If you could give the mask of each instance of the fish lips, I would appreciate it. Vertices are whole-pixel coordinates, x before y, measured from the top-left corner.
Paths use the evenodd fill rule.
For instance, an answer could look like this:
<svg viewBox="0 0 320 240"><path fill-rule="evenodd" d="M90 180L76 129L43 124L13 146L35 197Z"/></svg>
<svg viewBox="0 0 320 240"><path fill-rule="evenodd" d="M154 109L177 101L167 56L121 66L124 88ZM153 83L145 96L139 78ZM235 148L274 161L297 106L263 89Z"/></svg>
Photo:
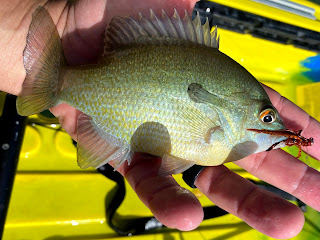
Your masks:
<svg viewBox="0 0 320 240"><path fill-rule="evenodd" d="M256 152L256 153L259 152L266 151L268 150L281 148L285 146L284 140L285 140L288 138L284 136L271 135L269 134L258 134L260 133L256 134L255 141L259 146ZM275 143L280 143L278 144L274 146Z"/></svg>

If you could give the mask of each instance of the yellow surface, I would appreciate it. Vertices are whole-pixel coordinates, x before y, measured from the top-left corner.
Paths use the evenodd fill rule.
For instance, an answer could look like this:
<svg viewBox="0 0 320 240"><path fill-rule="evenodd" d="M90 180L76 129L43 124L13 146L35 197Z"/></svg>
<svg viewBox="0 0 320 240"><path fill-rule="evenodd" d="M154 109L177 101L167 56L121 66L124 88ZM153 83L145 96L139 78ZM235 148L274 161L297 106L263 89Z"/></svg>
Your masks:
<svg viewBox="0 0 320 240"><path fill-rule="evenodd" d="M296 94L295 90L296 86L295 82L302 77L297 74L307 70L301 66L301 61L317 54L314 52L310 51L288 45L277 43L254 37L249 34L245 34L237 33L219 28L220 40L220 50L242 65L253 75L260 81L280 92L283 95L295 102L296 100Z"/></svg>
<svg viewBox="0 0 320 240"><path fill-rule="evenodd" d="M33 115L29 120L36 123L49 123L43 126L30 123L27 127L21 153L4 233L3 240L50 239L121 239L106 223L104 201L113 197L115 183L109 180L94 170L81 170L76 164L76 150L70 137L57 125L55 120L39 118ZM315 107L319 99L311 96L307 99L310 89L319 88L319 83L314 83L305 77L301 73L308 70L300 65L306 58L317 55L316 53L298 48L253 37L248 34L242 34L220 29L220 49L245 67L259 80L275 89L305 109L320 120ZM258 239L269 239L230 214L225 216L203 222L197 230L190 232L181 232L174 230L162 230L155 233L131 237L131 239ZM235 0L231 1L217 0L216 2L288 23L314 30L320 30L320 22L303 18L253 2L245 0ZM151 216L150 212L140 201L130 187L127 185L127 195L118 212L121 216ZM314 239L319 236L319 213L309 208L306 223L304 230L296 239L307 239L310 235ZM230 162L227 166L236 172L249 179L258 180ZM192 190L204 206L208 206L212 204L199 190ZM302 159L315 168L320 169L319 162L302 155ZM175 177L181 185L186 186L179 175ZM319 6L308 2L310 4L319 11ZM297 154L297 149L290 148L293 154ZM307 2L302 0L298 3Z"/></svg>
<svg viewBox="0 0 320 240"><path fill-rule="evenodd" d="M20 162L11 199L3 240L69 239L121 239L106 223L105 214L105 200L113 197L115 183L93 170L84 171L79 169L76 163L76 153L70 137L65 132L58 132L53 128L36 125L28 126L20 158ZM163 230L156 233L133 237L135 239L165 239L169 238L176 239L220 239L248 239L248 235L254 239L264 238L262 234L254 230L239 219L231 214L214 219L205 221L197 230L190 232L180 232L176 230ZM126 182L127 193L123 203L118 210L118 214L125 218L130 216L139 217L152 216L151 212L145 207ZM176 177L179 184L191 190L199 199L203 206L209 206L213 204L198 190L188 188L181 178L181 174ZM243 176L253 180L259 180L231 163L227 163L228 167ZM69 148L67 154L61 153L55 142L60 140ZM309 213L315 210L309 209Z"/></svg>
<svg viewBox="0 0 320 240"><path fill-rule="evenodd" d="M297 104L302 107L302 108L308 112L317 119L320 119L320 109L319 105L320 101L320 94L319 96L320 88L320 83L310 83L312 84L307 84L299 86L297 86L297 96L301 96L297 99Z"/></svg>
<svg viewBox="0 0 320 240"><path fill-rule="evenodd" d="M255 14L268 18L279 21L294 25L300 27L319 32L320 30L320 6L311 2L307 1L293 1L313 8L317 11L315 15L318 21L309 19L301 16L296 15L292 13L286 12L279 9L249 0L209 0L214 2L234 8Z"/></svg>

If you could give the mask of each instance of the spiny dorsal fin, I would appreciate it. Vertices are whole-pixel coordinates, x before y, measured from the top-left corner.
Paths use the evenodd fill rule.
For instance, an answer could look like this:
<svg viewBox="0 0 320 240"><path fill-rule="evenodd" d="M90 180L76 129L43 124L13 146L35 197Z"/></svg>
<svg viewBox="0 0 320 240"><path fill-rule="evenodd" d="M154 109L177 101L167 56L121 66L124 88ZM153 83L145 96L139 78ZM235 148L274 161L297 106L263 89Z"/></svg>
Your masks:
<svg viewBox="0 0 320 240"><path fill-rule="evenodd" d="M186 10L182 20L175 9L172 17L168 17L164 10L162 10L162 16L157 16L151 9L149 18L145 18L141 13L138 21L130 17L114 17L105 32L105 43L103 56L117 48L134 44L147 44L168 43L172 43L176 41L192 42L219 49L219 38L217 35L217 26L211 33L208 20L202 26L201 23L200 16L198 12L196 18L192 21Z"/></svg>

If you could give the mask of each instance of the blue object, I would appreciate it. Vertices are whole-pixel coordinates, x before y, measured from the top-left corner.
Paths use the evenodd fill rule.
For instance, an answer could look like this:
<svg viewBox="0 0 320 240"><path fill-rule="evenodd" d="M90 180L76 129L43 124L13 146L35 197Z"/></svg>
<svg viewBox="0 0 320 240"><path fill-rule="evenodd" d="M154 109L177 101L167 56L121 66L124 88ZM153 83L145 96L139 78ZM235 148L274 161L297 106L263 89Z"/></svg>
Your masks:
<svg viewBox="0 0 320 240"><path fill-rule="evenodd" d="M320 82L320 56L318 53L318 55L311 57L308 58L302 62L302 66L303 66L310 69L310 70L303 73L303 75L307 77L311 80L315 82Z"/></svg>

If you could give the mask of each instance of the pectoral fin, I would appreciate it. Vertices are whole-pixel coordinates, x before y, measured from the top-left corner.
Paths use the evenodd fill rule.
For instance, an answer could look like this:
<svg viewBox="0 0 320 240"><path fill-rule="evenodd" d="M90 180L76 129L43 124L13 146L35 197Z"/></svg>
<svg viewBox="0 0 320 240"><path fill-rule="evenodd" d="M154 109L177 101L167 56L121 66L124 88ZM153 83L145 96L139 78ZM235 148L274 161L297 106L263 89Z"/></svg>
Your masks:
<svg viewBox="0 0 320 240"><path fill-rule="evenodd" d="M216 95L207 91L207 90L203 88L201 84L195 83L191 83L188 87L188 94L191 100L197 103L209 103L213 104L217 102L219 99L220 101L219 96Z"/></svg>
<svg viewBox="0 0 320 240"><path fill-rule="evenodd" d="M78 165L82 168L86 168L91 167L97 168L107 163L112 160L115 165L116 170L121 164L127 160L129 164L131 160L131 155L130 147L124 145L115 137L101 129L90 117L84 114L81 114L78 119L78 135L77 139L78 143L77 148Z"/></svg>
<svg viewBox="0 0 320 240"><path fill-rule="evenodd" d="M159 171L159 175L164 176L173 174L177 174L183 172L194 165L196 163L191 161L186 160L167 154L165 154L162 159L162 163L160 168Z"/></svg>
<svg viewBox="0 0 320 240"><path fill-rule="evenodd" d="M224 94L219 94L215 92L210 92L204 88L201 84L197 83L191 83L188 87L187 91L190 99L195 102L198 103L208 103L214 105L218 105L221 107L225 106L226 107L231 104L241 107L242 105L247 106L252 103L256 99L252 99L248 93L249 92L233 92L228 95Z"/></svg>

